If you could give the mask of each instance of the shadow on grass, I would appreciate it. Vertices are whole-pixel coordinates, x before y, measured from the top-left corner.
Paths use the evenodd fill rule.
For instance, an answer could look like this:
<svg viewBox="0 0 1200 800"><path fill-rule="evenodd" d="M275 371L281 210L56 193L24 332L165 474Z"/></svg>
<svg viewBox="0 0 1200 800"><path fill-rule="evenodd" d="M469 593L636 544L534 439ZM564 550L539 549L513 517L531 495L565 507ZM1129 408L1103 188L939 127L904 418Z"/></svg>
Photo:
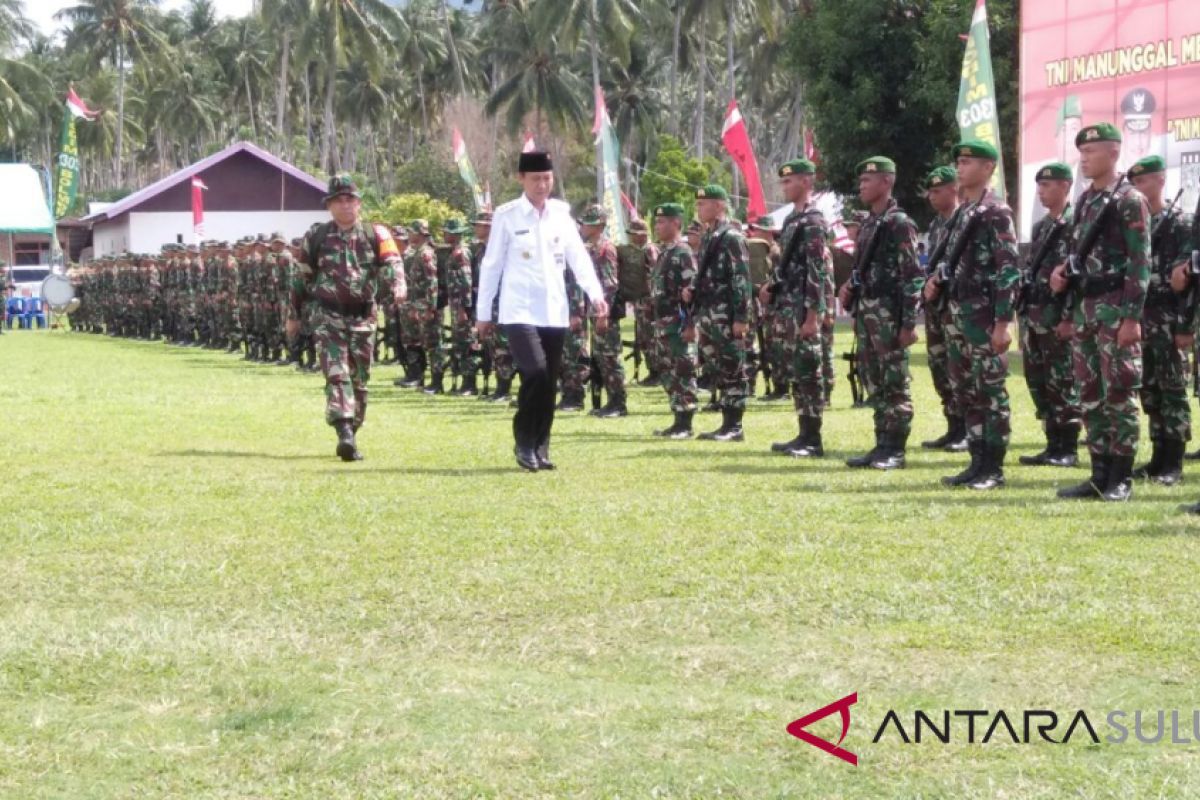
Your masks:
<svg viewBox="0 0 1200 800"><path fill-rule="evenodd" d="M333 456L318 454L298 454L268 453L228 450L208 450L190 449L192 450L166 451L154 454L159 457L188 457L211 458L263 459L286 461L309 460L332 460Z"/></svg>
<svg viewBox="0 0 1200 800"><path fill-rule="evenodd" d="M377 475L389 474L442 477L476 478L482 475L496 475L523 472L514 464L506 467L478 467L457 469L445 468L403 467L384 467L380 468L362 467L324 470L325 474L336 475L359 475L366 473Z"/></svg>

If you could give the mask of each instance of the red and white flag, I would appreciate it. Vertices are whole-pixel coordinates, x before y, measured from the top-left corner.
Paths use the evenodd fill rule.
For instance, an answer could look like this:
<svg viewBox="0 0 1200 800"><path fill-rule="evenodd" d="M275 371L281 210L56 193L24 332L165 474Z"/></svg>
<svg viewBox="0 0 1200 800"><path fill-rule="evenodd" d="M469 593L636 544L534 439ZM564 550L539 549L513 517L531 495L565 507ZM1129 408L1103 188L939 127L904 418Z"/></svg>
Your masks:
<svg viewBox="0 0 1200 800"><path fill-rule="evenodd" d="M537 147L532 132L526 132L524 142L522 148L522 153L527 153L536 151Z"/></svg>
<svg viewBox="0 0 1200 800"><path fill-rule="evenodd" d="M746 184L749 199L747 209L748 219L754 220L766 214L766 205L755 155L744 121L735 100L730 100L722 129L722 143L741 172Z"/></svg>
<svg viewBox="0 0 1200 800"><path fill-rule="evenodd" d="M192 206L194 235L195 241L198 245L204 235L203 191L206 191L208 188L199 176L195 176L191 179L192 195Z"/></svg>
<svg viewBox="0 0 1200 800"><path fill-rule="evenodd" d="M815 164L819 165L821 161L821 155L816 145L814 131L810 128L804 127L804 156Z"/></svg>
<svg viewBox="0 0 1200 800"><path fill-rule="evenodd" d="M100 112L89 109L82 99L79 98L73 87L70 87L66 99L67 106L73 116L78 119L92 120L99 116Z"/></svg>

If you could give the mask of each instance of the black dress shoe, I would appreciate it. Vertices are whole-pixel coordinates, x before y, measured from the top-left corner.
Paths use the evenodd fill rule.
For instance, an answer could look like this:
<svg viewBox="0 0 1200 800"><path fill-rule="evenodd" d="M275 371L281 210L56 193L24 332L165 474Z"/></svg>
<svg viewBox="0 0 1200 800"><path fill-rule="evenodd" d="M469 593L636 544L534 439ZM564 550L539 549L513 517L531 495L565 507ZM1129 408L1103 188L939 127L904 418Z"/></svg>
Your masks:
<svg viewBox="0 0 1200 800"><path fill-rule="evenodd" d="M540 469L540 463L534 449L526 447L516 446L514 452L518 466L528 471L535 472Z"/></svg>
<svg viewBox="0 0 1200 800"><path fill-rule="evenodd" d="M535 452L539 470L556 470L556 465L549 459L548 446L540 446Z"/></svg>

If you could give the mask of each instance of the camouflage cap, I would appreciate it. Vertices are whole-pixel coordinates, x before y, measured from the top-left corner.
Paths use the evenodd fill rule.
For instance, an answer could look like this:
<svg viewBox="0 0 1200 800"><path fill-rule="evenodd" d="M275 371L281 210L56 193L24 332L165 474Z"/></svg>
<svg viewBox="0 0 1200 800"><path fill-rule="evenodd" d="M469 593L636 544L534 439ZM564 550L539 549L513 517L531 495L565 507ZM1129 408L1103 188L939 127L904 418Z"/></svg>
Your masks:
<svg viewBox="0 0 1200 800"><path fill-rule="evenodd" d="M706 185L697 191L695 197L699 200L716 200L729 201L729 195L726 189L718 184L711 183Z"/></svg>
<svg viewBox="0 0 1200 800"><path fill-rule="evenodd" d="M1166 163L1162 156L1154 155L1150 155L1139 160L1130 168L1129 173L1130 177L1134 178L1152 174L1162 173L1166 171Z"/></svg>
<svg viewBox="0 0 1200 800"><path fill-rule="evenodd" d="M424 219L414 219L408 226L410 235L414 234L424 236L431 236L431 230L429 222Z"/></svg>
<svg viewBox="0 0 1200 800"><path fill-rule="evenodd" d="M779 177L784 177L795 174L804 175L814 175L816 172L816 167L813 162L805 158L797 158L785 163L779 168L778 173Z"/></svg>
<svg viewBox="0 0 1200 800"><path fill-rule="evenodd" d="M750 223L748 227L759 230L770 232L776 232L779 230L773 217L764 215L757 218L754 222Z"/></svg>
<svg viewBox="0 0 1200 800"><path fill-rule="evenodd" d="M585 225L600 225L607 223L607 214L604 208L598 204L590 204L584 209L579 218L579 223Z"/></svg>
<svg viewBox="0 0 1200 800"><path fill-rule="evenodd" d="M1036 181L1049 180L1056 180L1073 181L1073 176L1071 167L1065 163L1055 162L1043 166L1038 171L1036 177Z"/></svg>
<svg viewBox="0 0 1200 800"><path fill-rule="evenodd" d="M953 167L944 165L936 168L930 172L926 179L926 188L936 188L942 186L953 184L957 181L957 170Z"/></svg>
<svg viewBox="0 0 1200 800"><path fill-rule="evenodd" d="M677 218L682 219L685 215L685 210L682 204L676 203L664 203L657 206L654 211L654 216L658 217Z"/></svg>
<svg viewBox="0 0 1200 800"><path fill-rule="evenodd" d="M343 173L331 177L329 181L327 193L323 201L327 203L337 197L342 196L350 196L361 199L361 195L356 184L351 176Z"/></svg>
<svg viewBox="0 0 1200 800"><path fill-rule="evenodd" d="M1082 128L1076 136L1075 143L1077 149L1084 144L1099 142L1112 142L1119 143L1123 140L1120 131L1112 123L1102 122Z"/></svg>
<svg viewBox="0 0 1200 800"><path fill-rule="evenodd" d="M442 230L444 234L457 235L462 235L469 232L470 228L462 218L453 217L444 222L442 226Z"/></svg>
<svg viewBox="0 0 1200 800"><path fill-rule="evenodd" d="M649 229L645 221L639 218L631 221L628 226L628 231L631 233L644 235L648 233Z"/></svg>
<svg viewBox="0 0 1200 800"><path fill-rule="evenodd" d="M973 139L960 142L954 149L954 157L976 158L994 161L999 161L999 155L995 146L989 142L978 139Z"/></svg>
<svg viewBox="0 0 1200 800"><path fill-rule="evenodd" d="M401 225L396 225L392 227L392 234L395 239L402 241L409 241L409 234L407 229Z"/></svg>
<svg viewBox="0 0 1200 800"><path fill-rule="evenodd" d="M857 175L870 174L896 174L896 164L892 159L882 156L875 156L862 160L857 166Z"/></svg>
<svg viewBox="0 0 1200 800"><path fill-rule="evenodd" d="M287 244L287 240L282 232L277 231L271 234L270 240L272 244L277 243Z"/></svg>

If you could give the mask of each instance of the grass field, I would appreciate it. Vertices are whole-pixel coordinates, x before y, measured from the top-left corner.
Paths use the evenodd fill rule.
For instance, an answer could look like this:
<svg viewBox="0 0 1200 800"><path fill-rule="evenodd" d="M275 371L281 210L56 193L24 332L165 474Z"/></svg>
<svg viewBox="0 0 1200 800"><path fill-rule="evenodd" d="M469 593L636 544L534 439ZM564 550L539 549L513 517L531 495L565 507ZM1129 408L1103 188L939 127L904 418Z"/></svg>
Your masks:
<svg viewBox="0 0 1200 800"><path fill-rule="evenodd" d="M998 709L1085 709L1098 722L1109 709L1182 709L1184 731L1199 705L1200 524L1175 510L1200 494L1197 469L1181 489L1139 487L1126 505L1055 502L1053 488L1083 479L1084 472L1009 467L1009 487L986 495L942 489L937 477L959 470L963 457L910 451L909 469L893 474L846 470L841 459L870 445L870 412L852 409L843 379L825 423L827 460L804 464L766 452L770 441L792 437L795 421L784 405L751 404L745 445L658 441L648 433L669 420L660 390L632 390L630 418L560 417L554 437L555 473L523 474L512 466L509 410L464 399L428 398L391 387L396 367L377 368L360 465L336 461L317 377L166 345L51 332L2 336L5 469L0 501L0 796L15 798L735 797L740 798L1194 798L1200 795L1200 744L964 743L870 741L887 710ZM846 746L861 758L854 768L786 734L788 722L857 690ZM942 432L922 355L914 357L918 441ZM1015 377L1013 461L1041 443L1023 383ZM837 741L836 714L811 729Z"/></svg>

